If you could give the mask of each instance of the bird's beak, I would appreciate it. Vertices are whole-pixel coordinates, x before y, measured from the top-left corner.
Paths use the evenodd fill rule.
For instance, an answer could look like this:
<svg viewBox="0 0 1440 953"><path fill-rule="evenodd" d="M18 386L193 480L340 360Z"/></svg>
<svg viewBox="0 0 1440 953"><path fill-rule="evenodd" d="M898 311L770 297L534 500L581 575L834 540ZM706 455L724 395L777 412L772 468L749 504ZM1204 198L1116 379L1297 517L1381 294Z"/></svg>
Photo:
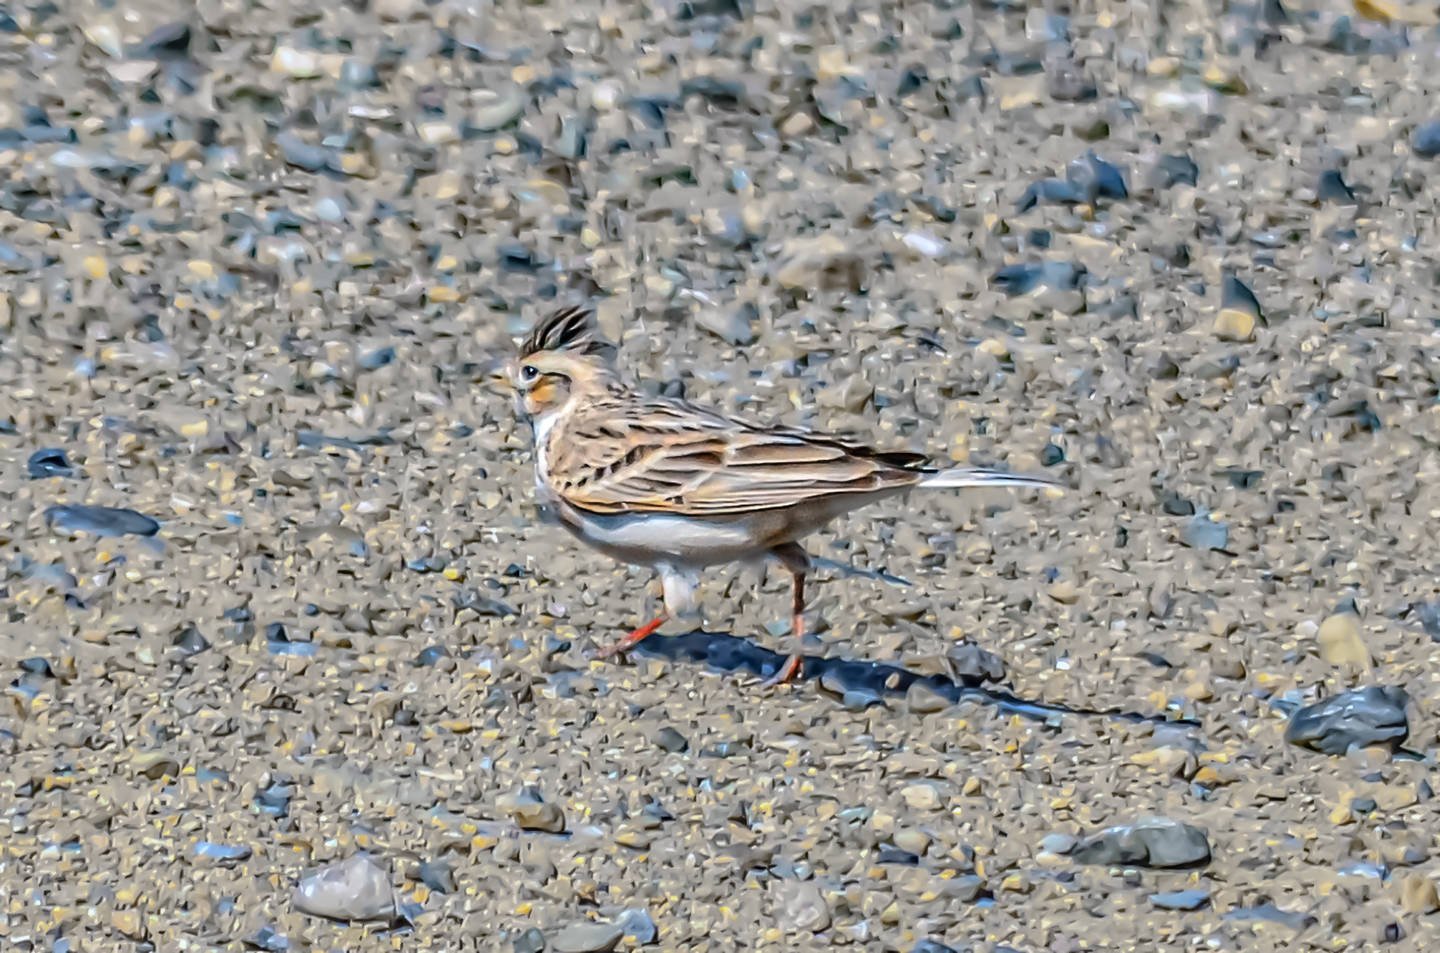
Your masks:
<svg viewBox="0 0 1440 953"><path fill-rule="evenodd" d="M486 389L501 396L512 396L514 392L513 378L510 373L510 360L505 357L495 357L480 366L480 381Z"/></svg>

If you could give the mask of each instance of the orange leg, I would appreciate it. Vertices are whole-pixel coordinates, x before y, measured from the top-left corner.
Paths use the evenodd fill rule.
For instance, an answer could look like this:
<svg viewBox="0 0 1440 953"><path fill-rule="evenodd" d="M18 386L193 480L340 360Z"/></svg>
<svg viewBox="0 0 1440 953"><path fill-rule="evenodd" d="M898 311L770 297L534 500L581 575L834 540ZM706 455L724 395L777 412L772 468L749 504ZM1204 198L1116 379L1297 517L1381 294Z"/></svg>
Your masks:
<svg viewBox="0 0 1440 953"><path fill-rule="evenodd" d="M792 611L792 651L780 669L763 683L763 687L769 688L792 681L801 671L803 658L802 643L804 632L803 613L805 605L804 600L804 573L794 571L793 576Z"/></svg>
<svg viewBox="0 0 1440 953"><path fill-rule="evenodd" d="M668 620L668 615L663 613L629 634L624 638L596 653L598 658L608 658L614 655L627 650L645 639L652 634Z"/></svg>

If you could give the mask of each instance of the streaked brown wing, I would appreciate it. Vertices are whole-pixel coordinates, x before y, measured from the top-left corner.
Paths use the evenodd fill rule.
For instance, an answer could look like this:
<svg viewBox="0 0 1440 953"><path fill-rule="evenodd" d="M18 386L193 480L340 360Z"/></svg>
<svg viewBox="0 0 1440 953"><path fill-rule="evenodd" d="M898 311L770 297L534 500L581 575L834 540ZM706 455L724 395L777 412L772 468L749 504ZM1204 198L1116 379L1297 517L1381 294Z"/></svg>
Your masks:
<svg viewBox="0 0 1440 953"><path fill-rule="evenodd" d="M681 515L721 517L760 510L784 508L839 495L862 494L915 483L921 472L908 468L921 459L911 454L880 454L854 444L792 428L764 428L675 402L654 402L619 413L598 411L581 415L565 432L564 447L551 456L550 475L557 491L571 504L596 513L662 512Z"/></svg>

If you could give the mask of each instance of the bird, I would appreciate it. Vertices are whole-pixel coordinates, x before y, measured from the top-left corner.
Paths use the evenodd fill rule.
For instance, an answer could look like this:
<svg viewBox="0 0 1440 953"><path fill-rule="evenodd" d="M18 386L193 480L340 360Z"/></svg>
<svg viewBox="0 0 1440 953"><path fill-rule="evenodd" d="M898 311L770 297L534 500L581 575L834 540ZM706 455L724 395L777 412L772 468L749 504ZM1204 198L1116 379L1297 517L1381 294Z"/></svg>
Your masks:
<svg viewBox="0 0 1440 953"><path fill-rule="evenodd" d="M853 437L746 419L677 397L648 396L622 378L617 368L618 348L601 333L593 307L567 304L542 316L498 373L512 389L517 412L530 421L536 502L582 543L620 562L652 569L660 578L664 608L652 619L597 653L601 659L626 651L654 633L672 617L695 614L700 573L711 566L774 560L791 573L791 648L784 662L763 684L769 688L791 681L802 672L806 582L815 563L800 541L853 510L918 490L1009 487L1055 490L1064 486L1052 477L974 466L935 468L922 454L876 449Z"/></svg>

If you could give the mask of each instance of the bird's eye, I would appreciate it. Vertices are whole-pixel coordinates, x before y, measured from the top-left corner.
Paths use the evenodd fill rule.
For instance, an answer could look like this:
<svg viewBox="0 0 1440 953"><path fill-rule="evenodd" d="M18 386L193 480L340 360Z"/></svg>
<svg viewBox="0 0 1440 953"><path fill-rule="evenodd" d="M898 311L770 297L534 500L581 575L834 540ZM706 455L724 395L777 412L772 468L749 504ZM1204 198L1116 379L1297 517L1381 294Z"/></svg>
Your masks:
<svg viewBox="0 0 1440 953"><path fill-rule="evenodd" d="M538 369L532 365L524 365L521 369L521 379L528 382L534 381L539 375Z"/></svg>

